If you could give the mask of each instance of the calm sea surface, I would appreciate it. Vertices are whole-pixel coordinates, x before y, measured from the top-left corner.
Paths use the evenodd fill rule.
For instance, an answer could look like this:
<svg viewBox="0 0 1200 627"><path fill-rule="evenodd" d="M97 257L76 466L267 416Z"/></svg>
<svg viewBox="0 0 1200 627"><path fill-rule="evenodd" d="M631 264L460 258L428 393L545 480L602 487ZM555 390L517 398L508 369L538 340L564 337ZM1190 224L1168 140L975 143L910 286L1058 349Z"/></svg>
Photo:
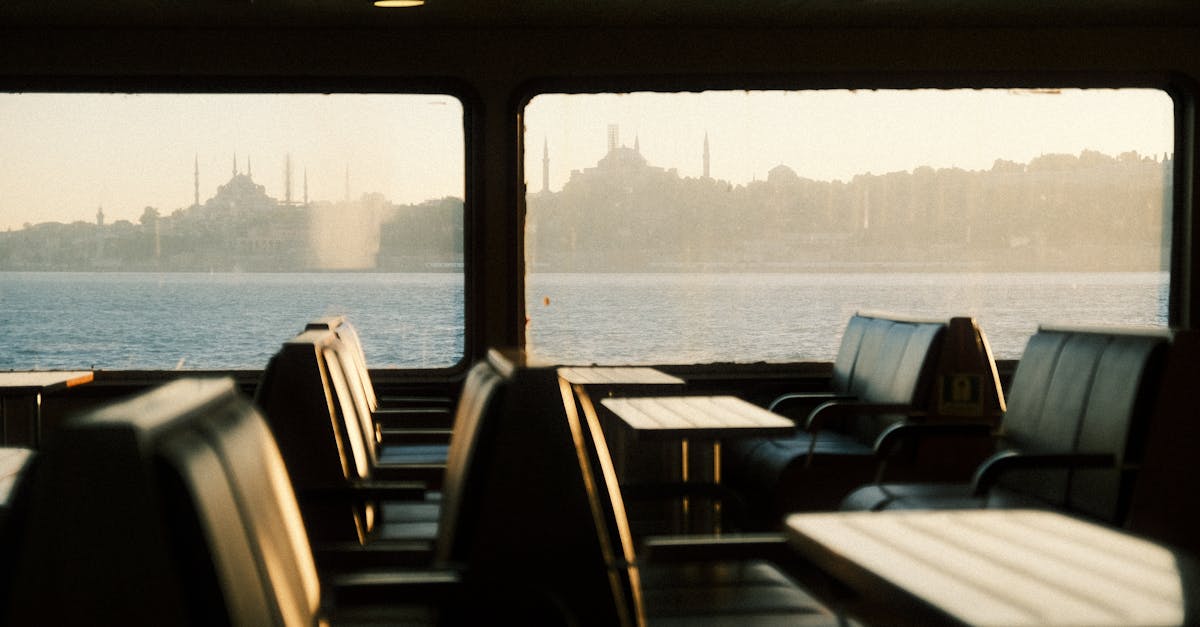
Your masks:
<svg viewBox="0 0 1200 627"><path fill-rule="evenodd" d="M1167 312L1167 273L1089 273L935 274L814 273L810 274L532 274L527 286L528 344L541 358L564 363L649 363L828 359L835 353L846 319L857 310L880 310L919 316L975 315L984 327L997 358L1017 357L1038 322L1104 323L1165 325ZM419 367L444 366L457 362L463 354L463 281L459 274L376 274L0 273L0 332L6 340L0 352L0 369L157 369L262 368L283 341L299 332L308 319L334 313L347 314L358 328L372 366Z"/></svg>

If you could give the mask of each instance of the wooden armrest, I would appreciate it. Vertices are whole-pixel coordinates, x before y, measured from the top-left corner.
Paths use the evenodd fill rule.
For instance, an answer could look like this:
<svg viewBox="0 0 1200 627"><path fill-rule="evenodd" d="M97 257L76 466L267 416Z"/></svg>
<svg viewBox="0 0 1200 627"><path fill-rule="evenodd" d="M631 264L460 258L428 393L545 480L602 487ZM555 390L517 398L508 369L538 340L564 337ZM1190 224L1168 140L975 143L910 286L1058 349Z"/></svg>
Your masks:
<svg viewBox="0 0 1200 627"><path fill-rule="evenodd" d="M908 404L875 403L852 401L831 401L822 404L813 410L809 415L805 423L805 429L809 431L819 431L825 423L833 420L861 415L902 414L911 417L919 417L927 415L926 411L919 410Z"/></svg>
<svg viewBox="0 0 1200 627"><path fill-rule="evenodd" d="M985 495L1004 473L1016 470L1048 469L1099 468L1116 468L1115 456L1110 453L1034 453L1009 450L997 453L986 460L975 473L972 482L972 494L976 496Z"/></svg>
<svg viewBox="0 0 1200 627"><path fill-rule="evenodd" d="M991 439L996 437L994 429L991 424L979 422L912 422L906 421L893 424L887 428L879 435L874 444L875 453L879 457L887 457L901 444L908 441L942 437L971 438L987 438Z"/></svg>
<svg viewBox="0 0 1200 627"><path fill-rule="evenodd" d="M789 558L791 551L783 534L765 533L763 534L726 534L719 536L648 536L643 542L639 554L642 560L656 563L758 559L777 561Z"/></svg>

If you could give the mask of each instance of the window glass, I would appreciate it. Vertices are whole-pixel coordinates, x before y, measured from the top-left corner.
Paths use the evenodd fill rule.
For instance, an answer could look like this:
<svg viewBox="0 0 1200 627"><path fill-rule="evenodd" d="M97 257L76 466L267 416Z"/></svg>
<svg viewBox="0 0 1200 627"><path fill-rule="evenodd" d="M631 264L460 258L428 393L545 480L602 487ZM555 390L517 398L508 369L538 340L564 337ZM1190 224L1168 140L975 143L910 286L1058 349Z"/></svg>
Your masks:
<svg viewBox="0 0 1200 627"><path fill-rule="evenodd" d="M1017 358L1039 322L1163 325L1167 324L1174 103L1164 91L1144 89L962 89L958 90L854 90L536 95L525 108L526 278L527 345L539 358L571 363L777 362L833 358L848 316L860 310L939 318L969 314L979 320L998 358Z"/></svg>
<svg viewBox="0 0 1200 627"><path fill-rule="evenodd" d="M0 369L212 369L264 367L281 342L301 331L308 320L343 313L359 330L371 367L436 367L456 364L464 354L463 228L464 162L463 107L455 97L436 94L166 94L6 93L0 99L0 313L7 348L0 352Z"/></svg>

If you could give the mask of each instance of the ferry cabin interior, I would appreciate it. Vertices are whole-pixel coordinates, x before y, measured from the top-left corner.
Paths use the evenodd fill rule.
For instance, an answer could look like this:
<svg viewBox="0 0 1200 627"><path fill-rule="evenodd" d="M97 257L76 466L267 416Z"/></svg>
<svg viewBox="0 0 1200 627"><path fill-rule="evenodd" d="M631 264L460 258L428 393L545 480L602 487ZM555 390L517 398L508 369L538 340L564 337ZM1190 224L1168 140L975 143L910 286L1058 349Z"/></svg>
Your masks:
<svg viewBox="0 0 1200 627"><path fill-rule="evenodd" d="M1166 624L1199 624L1200 469L1191 450L1200 437L1200 407L1192 390L1200 373L1200 204L1194 188L1200 170L1197 101L1200 96L1200 5L1190 0L1032 1L981 0L641 2L427 0L418 7L385 10L366 0L122 0L103 2L12 0L0 6L0 83L4 92L448 94L462 104L461 358L427 367L376 366L361 351L373 338L355 319L298 314L288 335L260 338L269 360L254 368L188 370L99 368L87 383L4 399L0 478L0 620L24 625L68 597L87 609L57 617L68 622L146 623L172 615L182 623L467 622L691 623L704 613L766 624L833 624L839 617L868 624L973 623L958 613L878 591L879 576L837 570L822 551L782 541L785 516L800 511L1037 507L1067 514L1165 545L1179 561L1168 586ZM629 359L599 366L652 365L683 383L575 381L549 365L588 366L596 359L561 351L539 365L527 322L552 301L531 298L527 280L539 268L526 219L537 213L543 138L526 135L539 95L798 90L1075 90L1157 89L1171 97L1169 158L1150 160L1170 178L1161 212L1163 317L1151 331L1118 316L1101 329L1048 312L1027 326L1038 331L997 359L966 304L938 316L846 311L822 359L750 360L718 353L693 361ZM793 419L802 430L788 435L672 440L622 430L609 396L730 396ZM77 504L55 503L53 477L92 472L94 484L65 482ZM954 423L953 381L967 385L975 421ZM113 579L79 569L71 552L113 565ZM941 438L916 455L904 439L924 429ZM165 480L178 494L160 503L139 491ZM698 554L718 556L725 571L687 570ZM229 582L261 581L264 591L234 595ZM133 589L153 583L160 598L144 605ZM203 332L215 344L239 321ZM719 579L730 603L715 603L710 585ZM9 315L1 329L14 334L23 322ZM1043 452L1036 462L1016 454L1027 448ZM852 411L836 405L845 396L860 402ZM87 370L91 361L51 369ZM120 470L109 455L130 455ZM141 522L120 530L122 515ZM146 571L122 564L144 558ZM839 437L817 441L821 428Z"/></svg>

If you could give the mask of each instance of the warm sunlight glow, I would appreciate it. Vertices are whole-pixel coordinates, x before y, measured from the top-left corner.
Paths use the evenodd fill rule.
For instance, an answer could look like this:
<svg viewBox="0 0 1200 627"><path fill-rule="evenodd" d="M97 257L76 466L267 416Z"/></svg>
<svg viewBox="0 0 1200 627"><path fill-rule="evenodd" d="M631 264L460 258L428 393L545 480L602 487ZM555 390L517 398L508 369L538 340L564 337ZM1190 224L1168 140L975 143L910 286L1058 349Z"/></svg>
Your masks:
<svg viewBox="0 0 1200 627"><path fill-rule="evenodd" d="M709 91L704 93L540 94L524 110L526 211L525 240L527 347L541 359L563 363L633 364L823 360L833 358L847 317L863 308L937 319L974 315L985 328L997 358L1018 358L1037 321L1166 325L1174 135L1173 101L1165 92L1146 89L1062 89Z"/></svg>
<svg viewBox="0 0 1200 627"><path fill-rule="evenodd" d="M424 4L424 0L376 0L373 6L385 8L402 8L422 6Z"/></svg>

